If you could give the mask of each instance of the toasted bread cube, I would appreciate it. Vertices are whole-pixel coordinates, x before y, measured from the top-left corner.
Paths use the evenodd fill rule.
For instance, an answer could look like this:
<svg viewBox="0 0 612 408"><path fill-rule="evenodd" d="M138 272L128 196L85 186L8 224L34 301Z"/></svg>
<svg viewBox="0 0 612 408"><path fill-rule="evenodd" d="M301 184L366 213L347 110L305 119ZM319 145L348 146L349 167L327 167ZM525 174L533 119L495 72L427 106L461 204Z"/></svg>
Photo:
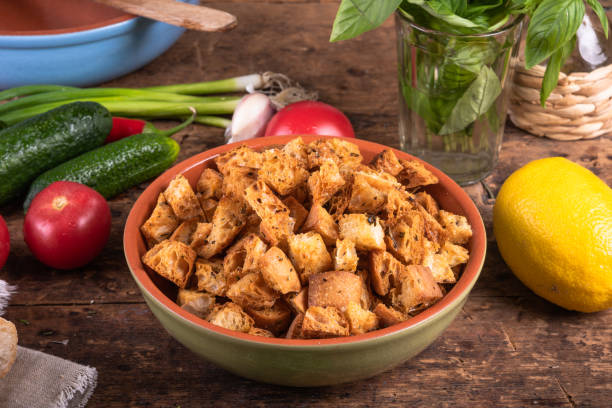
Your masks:
<svg viewBox="0 0 612 408"><path fill-rule="evenodd" d="M338 191L344 186L345 182L344 178L341 175L337 164L331 160L326 160L321 163L318 171L313 172L308 179L307 183L309 191L312 197L313 204L323 205Z"/></svg>
<svg viewBox="0 0 612 408"><path fill-rule="evenodd" d="M438 183L438 178L433 173L426 169L424 165L415 160L406 161L401 159L401 163L404 168L401 172L397 174L397 178L406 188L410 189Z"/></svg>
<svg viewBox="0 0 612 408"><path fill-rule="evenodd" d="M390 291L393 306L404 313L410 313L428 307L442 298L443 294L439 286L435 281L429 268L421 265L408 265L399 274L395 288Z"/></svg>
<svg viewBox="0 0 612 408"><path fill-rule="evenodd" d="M215 211L218 205L218 200L211 198L207 199L203 199L199 193L197 195L201 207L204 214L204 218L207 222L211 222L214 215L214 211Z"/></svg>
<svg viewBox="0 0 612 408"><path fill-rule="evenodd" d="M302 335L302 325L304 318L304 313L299 313L301 314L296 315L289 327L289 328L286 334L286 339L300 339L304 338Z"/></svg>
<svg viewBox="0 0 612 408"><path fill-rule="evenodd" d="M304 314L308 306L308 286L303 286L299 293L289 293L285 296L285 300L294 312L298 314Z"/></svg>
<svg viewBox="0 0 612 408"><path fill-rule="evenodd" d="M215 160L217 167L224 177L228 175L232 168L239 167L248 167L256 169L260 168L263 161L262 155L245 145L241 145L224 154L219 155Z"/></svg>
<svg viewBox="0 0 612 408"><path fill-rule="evenodd" d="M308 301L308 307L319 306L323 307L332 306L344 313L350 301L358 303L361 301L363 285L360 276L350 272L342 271L329 271L331 272L318 273L310 276L309 280Z"/></svg>
<svg viewBox="0 0 612 408"><path fill-rule="evenodd" d="M423 191L416 193L414 197L417 203L423 207L430 215L434 217L438 217L439 207L437 203L433 197L429 194Z"/></svg>
<svg viewBox="0 0 612 408"><path fill-rule="evenodd" d="M347 170L355 168L361 164L363 160L358 146L354 144L339 138L326 138L313 141L308 145L309 151L308 160L309 158L309 168L320 166L322 162L331 159L337 164L339 168L343 168Z"/></svg>
<svg viewBox="0 0 612 408"><path fill-rule="evenodd" d="M396 257L406 264L412 263L417 264L421 263L424 256L425 228L425 222L421 213L417 211L411 210L401 217L393 219L387 221L387 234L385 238L388 250Z"/></svg>
<svg viewBox="0 0 612 408"><path fill-rule="evenodd" d="M192 236L196 229L198 222L195 220L190 220L188 221L183 221L172 234L169 239L175 241L179 241L187 245L190 245L192 238Z"/></svg>
<svg viewBox="0 0 612 408"><path fill-rule="evenodd" d="M309 192L307 183L304 183L296 187L296 189L292 192L290 196L294 198L297 202L306 207L310 207L311 200Z"/></svg>
<svg viewBox="0 0 612 408"><path fill-rule="evenodd" d="M341 337L349 335L349 325L346 319L336 308L330 307L310 306L305 313L301 329L301 334L306 338L322 338Z"/></svg>
<svg viewBox="0 0 612 408"><path fill-rule="evenodd" d="M299 292L301 288L299 276L292 264L283 251L276 247L271 247L261 259L259 266L261 270L262 277L271 288L283 294L294 292Z"/></svg>
<svg viewBox="0 0 612 408"><path fill-rule="evenodd" d="M285 243L290 235L292 235L295 221L289 214L289 209L271 190L262 180L259 180L246 189L245 197L248 203L262 220L260 227L261 232L271 245L277 245L280 243Z"/></svg>
<svg viewBox="0 0 612 408"><path fill-rule="evenodd" d="M193 271L195 262L197 255L190 247L181 242L177 241L166 240L156 245L143 255L142 259L143 263L165 278L171 281L181 288L186 288Z"/></svg>
<svg viewBox="0 0 612 408"><path fill-rule="evenodd" d="M295 197L289 196L283 200L282 200L285 205L289 208L289 216L295 220L294 229L294 233L298 231L308 216L309 212L297 201Z"/></svg>
<svg viewBox="0 0 612 408"><path fill-rule="evenodd" d="M467 262L469 258L469 253L467 249L459 245L456 245L449 242L446 242L443 248L441 249L440 254L445 257L447 262L451 268Z"/></svg>
<svg viewBox="0 0 612 408"><path fill-rule="evenodd" d="M260 309L247 308L246 311L253 319L256 326L268 330L278 336L279 335L287 330L292 320L292 315L290 309L281 301L277 301L273 306Z"/></svg>
<svg viewBox="0 0 612 408"><path fill-rule="evenodd" d="M379 249L383 250L386 248L384 240L384 233L378 217L372 216L368 216L365 214L346 214L341 217L339 221L340 239L348 239L353 241L358 250L372 250Z"/></svg>
<svg viewBox="0 0 612 408"><path fill-rule="evenodd" d="M294 235L290 237L288 242L289 246L289 255L295 268L298 270L302 284L307 284L310 275L331 270L332 266L332 260L330 255L321 236L317 233L312 231L306 233Z"/></svg>
<svg viewBox="0 0 612 408"><path fill-rule="evenodd" d="M373 311L379 320L379 325L384 328L400 323L407 320L408 316L397 310L382 303L378 303Z"/></svg>
<svg viewBox="0 0 612 408"><path fill-rule="evenodd" d="M327 206L328 208L328 212L337 223L341 217L345 212L349 206L352 194L352 190L353 184L352 176L347 177L345 185L335 194L331 198L328 202Z"/></svg>
<svg viewBox="0 0 612 408"><path fill-rule="evenodd" d="M208 317L208 321L212 324L228 329L246 333L250 331L254 323L252 318L247 314L243 310L239 305L231 302L228 302L224 304L215 306L213 310Z"/></svg>
<svg viewBox="0 0 612 408"><path fill-rule="evenodd" d="M326 245L330 246L334 244L338 238L339 232L338 226L330 214L321 206L317 204L313 204L301 230L304 232L313 231L319 233Z"/></svg>
<svg viewBox="0 0 612 408"><path fill-rule="evenodd" d="M405 214L418 209L418 205L413 195L403 190L393 190L388 193L386 202L382 210L384 217L389 220L401 218Z"/></svg>
<svg viewBox="0 0 612 408"><path fill-rule="evenodd" d="M193 314L205 320L210 313L215 305L215 296L204 292L200 292L193 290L183 289L179 289L177 299L177 303L180 307Z"/></svg>
<svg viewBox="0 0 612 408"><path fill-rule="evenodd" d="M289 194L308 179L309 175L308 171L298 160L287 154L283 150L277 149L271 149L263 152L264 161L258 172L258 176L262 180L277 193L284 196Z"/></svg>
<svg viewBox="0 0 612 408"><path fill-rule="evenodd" d="M377 155L376 155L372 161L370 162L370 166L376 170L383 171L393 176L397 176L404 168L392 150L386 149Z"/></svg>
<svg viewBox="0 0 612 408"><path fill-rule="evenodd" d="M378 212L386 202L386 194L370 185L363 174L355 173L353 179L350 200L348 206L348 211L353 212L364 212L373 214Z"/></svg>
<svg viewBox="0 0 612 408"><path fill-rule="evenodd" d="M347 239L341 240L337 239L336 242L336 246L334 249L332 254L334 263L334 270L339 270L344 271L355 272L357 268L359 258L358 257L355 245L353 241Z"/></svg>
<svg viewBox="0 0 612 408"><path fill-rule="evenodd" d="M344 313L349 325L351 335L362 334L374 330L378 327L378 316L374 313L362 308L359 303L351 301L348 305L346 310Z"/></svg>
<svg viewBox="0 0 612 408"><path fill-rule="evenodd" d="M219 172L215 170L210 168L205 168L201 174L196 184L196 192L202 196L202 199L214 199L218 200L222 197L222 193L223 177Z"/></svg>
<svg viewBox="0 0 612 408"><path fill-rule="evenodd" d="M245 236L241 240L243 244L245 251L245 259L243 267L243 270L247 273L259 271L260 267L259 265L261 260L264 256L268 247L256 234L251 233Z"/></svg>
<svg viewBox="0 0 612 408"><path fill-rule="evenodd" d="M224 296L227 290L227 283L223 271L223 260L219 259L213 259L209 260L201 259L197 259L195 265L195 272L197 287L198 291L205 291L217 296Z"/></svg>
<svg viewBox="0 0 612 408"><path fill-rule="evenodd" d="M366 310L370 310L375 300L376 299L371 290L370 280L370 272L365 269L359 269L356 273L360 278L362 286L362 295L360 301L360 306Z"/></svg>
<svg viewBox="0 0 612 408"><path fill-rule="evenodd" d="M204 215L194 191L188 181L183 175L179 174L172 180L164 192L165 197L175 214L179 220L203 219Z"/></svg>
<svg viewBox="0 0 612 408"><path fill-rule="evenodd" d="M221 198L212 219L212 229L205 243L198 250L198 255L206 259L210 258L220 252L231 243L245 225L247 217L247 205L229 196Z"/></svg>
<svg viewBox="0 0 612 408"><path fill-rule="evenodd" d="M210 223L201 223L197 222L196 225L195 231L192 233L190 247L198 253L202 247L207 243L207 239L210 234L212 230L213 225Z"/></svg>
<svg viewBox="0 0 612 408"><path fill-rule="evenodd" d="M257 181L257 170L249 167L230 167L227 173L223 180L222 191L224 196L232 196L240 200L245 200L245 192L248 187Z"/></svg>
<svg viewBox="0 0 612 408"><path fill-rule="evenodd" d="M223 274L228 286L229 287L247 274L243 271L243 267L246 256L246 252L241 242L239 241L228 249L223 259Z"/></svg>
<svg viewBox="0 0 612 408"><path fill-rule="evenodd" d="M383 296L387 295L391 286L396 282L398 273L399 274L404 266L401 262L396 259L388 252L380 250L370 251L369 258L370 265L369 265L371 285L374 290L378 295Z"/></svg>
<svg viewBox="0 0 612 408"><path fill-rule="evenodd" d="M158 197L157 203L151 215L140 228L149 248L167 239L178 226L179 222L172 209L167 202L163 193L160 193Z"/></svg>
<svg viewBox="0 0 612 408"><path fill-rule="evenodd" d="M253 212L247 216L246 220L246 224L244 228L242 229L241 233L245 235L252 233L256 234L260 234L260 226L261 220L257 214Z"/></svg>
<svg viewBox="0 0 612 408"><path fill-rule="evenodd" d="M250 273L241 278L240 280L230 286L225 295L230 298L233 302L244 308L255 309L262 309L272 307L279 296L274 290L267 286L260 273Z"/></svg>
<svg viewBox="0 0 612 408"><path fill-rule="evenodd" d="M424 226L425 236L434 244L436 251L443 247L447 239L448 235L447 231L445 230L437 220L437 219L427 212L422 206L418 206L418 211L422 214L424 222Z"/></svg>
<svg viewBox="0 0 612 408"><path fill-rule="evenodd" d="M297 160L303 168L308 168L308 150L307 146L303 141L301 137L297 137L289 142L283 147L283 151L291 157Z"/></svg>
<svg viewBox="0 0 612 408"><path fill-rule="evenodd" d="M273 338L275 337L273 333L267 330L255 327L253 327L249 330L248 334L250 334L256 336Z"/></svg>
<svg viewBox="0 0 612 408"><path fill-rule="evenodd" d="M440 283L456 283L456 276L448 262L445 255L439 254L428 254L424 259L422 265L429 268L433 277L434 281Z"/></svg>
<svg viewBox="0 0 612 408"><path fill-rule="evenodd" d="M448 234L448 239L451 243L458 244L466 244L472 236L472 229L468 222L466 217L448 212L440 209L439 216L439 222Z"/></svg>

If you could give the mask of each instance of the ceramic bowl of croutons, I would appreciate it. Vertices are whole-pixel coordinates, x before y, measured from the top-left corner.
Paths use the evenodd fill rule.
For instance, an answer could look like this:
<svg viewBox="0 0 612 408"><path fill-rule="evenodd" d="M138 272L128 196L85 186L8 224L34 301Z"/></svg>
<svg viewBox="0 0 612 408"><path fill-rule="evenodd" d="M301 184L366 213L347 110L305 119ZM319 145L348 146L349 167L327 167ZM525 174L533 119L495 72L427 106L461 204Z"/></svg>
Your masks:
<svg viewBox="0 0 612 408"><path fill-rule="evenodd" d="M207 150L173 167L153 181L137 200L128 216L124 233L124 248L128 266L150 309L170 335L197 354L237 375L263 382L293 386L322 386L368 378L402 363L429 346L458 315L480 273L486 252L486 237L483 222L473 202L459 186L439 170L405 153L363 140L304 135L260 138Z"/></svg>

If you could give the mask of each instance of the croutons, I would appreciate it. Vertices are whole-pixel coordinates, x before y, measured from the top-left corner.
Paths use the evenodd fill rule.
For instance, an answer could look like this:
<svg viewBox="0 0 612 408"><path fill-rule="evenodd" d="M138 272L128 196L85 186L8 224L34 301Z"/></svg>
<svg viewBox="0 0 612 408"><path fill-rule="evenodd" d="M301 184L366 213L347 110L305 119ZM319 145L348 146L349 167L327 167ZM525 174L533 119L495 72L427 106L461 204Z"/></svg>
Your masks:
<svg viewBox="0 0 612 408"><path fill-rule="evenodd" d="M223 177L220 173L215 170L210 168L205 168L201 174L196 184L196 192L200 194L203 199L214 199L219 200L222 196L222 191Z"/></svg>
<svg viewBox="0 0 612 408"><path fill-rule="evenodd" d="M353 335L362 334L374 330L378 327L378 316L374 313L364 309L358 303L351 301L348 305L344 314L349 324L350 334Z"/></svg>
<svg viewBox="0 0 612 408"><path fill-rule="evenodd" d="M355 272L356 271L359 259L357 253L354 242L350 240L346 239L340 240L338 239L332 255L334 264L334 270L339 270L344 271Z"/></svg>
<svg viewBox="0 0 612 408"><path fill-rule="evenodd" d="M333 245L336 241L338 237L338 226L329 213L321 206L317 204L313 204L306 220L301 228L302 232L314 231L320 234L326 245Z"/></svg>
<svg viewBox="0 0 612 408"><path fill-rule="evenodd" d="M256 336L264 337L268 337L272 338L275 337L273 333L267 330L255 327L253 327L249 330L248 334Z"/></svg>
<svg viewBox="0 0 612 408"><path fill-rule="evenodd" d="M283 251L276 247L271 247L261 259L259 266L262 276L267 284L273 289L283 294L294 292L299 292L301 288L299 276L292 264Z"/></svg>
<svg viewBox="0 0 612 408"><path fill-rule="evenodd" d="M248 167L256 169L260 168L262 164L262 159L261 153L256 152L246 145L241 145L224 154L219 155L215 160L217 167L223 176L227 176L229 173L231 168L236 167Z"/></svg>
<svg viewBox="0 0 612 408"><path fill-rule="evenodd" d="M308 158L307 145L303 141L301 137L296 137L296 138L287 143L283 148L283 151L291 157L298 161L302 167L307 168L308 166Z"/></svg>
<svg viewBox="0 0 612 408"><path fill-rule="evenodd" d="M182 220L203 219L204 215L194 191L188 181L184 176L179 174L172 180L164 192L165 197L178 219Z"/></svg>
<svg viewBox="0 0 612 408"><path fill-rule="evenodd" d="M196 220L191 220L187 221L183 221L172 234L169 239L172 240L179 241L187 245L190 245L193 233L194 233L198 224Z"/></svg>
<svg viewBox="0 0 612 408"><path fill-rule="evenodd" d="M420 264L424 256L425 226L425 222L422 214L418 211L409 211L400 217L388 220L386 224L387 230L387 234L385 238L388 250L396 257L406 264L412 263L416 264Z"/></svg>
<svg viewBox="0 0 612 408"><path fill-rule="evenodd" d="M212 324L228 329L246 333L250 331L254 323L252 318L247 314L244 311L240 306L231 302L228 302L224 304L215 306L213 310L208 317L208 321Z"/></svg>
<svg viewBox="0 0 612 408"><path fill-rule="evenodd" d="M419 191L421 192L416 193L414 197L417 203L423 207L430 215L434 217L438 217L439 207L434 198L429 194L423 191Z"/></svg>
<svg viewBox="0 0 612 408"><path fill-rule="evenodd" d="M301 289L299 293L290 293L285 296L285 299L287 303L296 314L304 314L308 306L308 286L306 286Z"/></svg>
<svg viewBox="0 0 612 408"><path fill-rule="evenodd" d="M177 297L177 304L187 311L203 319L207 317L212 310L215 304L215 296L204 292L200 292L193 290L183 289L179 289Z"/></svg>
<svg viewBox="0 0 612 408"><path fill-rule="evenodd" d="M309 173L305 167L295 158L286 153L282 150L278 149L271 149L263 152L263 163L258 172L259 179L261 179L277 193L283 196L289 194L308 179Z"/></svg>
<svg viewBox="0 0 612 408"><path fill-rule="evenodd" d="M227 283L223 271L223 260L219 259L203 260L205 259L197 259L195 265L195 272L197 289L200 291L205 291L217 296L224 296L227 289Z"/></svg>
<svg viewBox="0 0 612 408"><path fill-rule="evenodd" d="M190 247L181 242L177 241L165 240L155 246L145 253L142 259L143 263L165 278L171 281L181 288L185 289L193 272L195 260L197 255Z"/></svg>
<svg viewBox="0 0 612 408"><path fill-rule="evenodd" d="M406 314L426 307L431 305L442 298L443 294L439 286L434 280L429 268L421 265L408 265L398 274L396 287L390 291L391 297L391 301L394 307Z"/></svg>
<svg viewBox="0 0 612 408"><path fill-rule="evenodd" d="M199 252L202 247L208 242L207 239L210 234L212 230L213 225L210 223L196 223L195 229L190 238L191 242L190 244L191 248L198 252Z"/></svg>
<svg viewBox="0 0 612 408"><path fill-rule="evenodd" d="M303 338L302 333L302 325L304 318L304 313L298 313L295 317L290 325L288 329L285 337L288 339L299 339Z"/></svg>
<svg viewBox="0 0 612 408"><path fill-rule="evenodd" d="M321 236L317 233L312 231L306 233L294 235L289 237L289 254L293 264L299 273L302 284L306 284L310 275L331 270L332 266L332 260L330 255Z"/></svg>
<svg viewBox="0 0 612 408"><path fill-rule="evenodd" d="M308 307L319 306L323 307L332 306L344 313L350 301L360 303L362 292L362 285L361 278L357 275L353 273L344 271L329 271L331 272L318 273L310 276L309 280L308 299Z"/></svg>
<svg viewBox="0 0 612 408"><path fill-rule="evenodd" d="M308 179L307 183L309 191L312 197L313 204L323 205L346 183L340 173L337 164L331 160L326 160L321 163L318 171L313 172Z"/></svg>
<svg viewBox="0 0 612 408"><path fill-rule="evenodd" d="M336 138L320 139L310 143L308 147L310 151L308 156L309 168L313 168L321 165L325 161L331 160L335 162L339 167L344 168L348 171L360 165L363 159L358 147L354 144L344 140Z"/></svg>
<svg viewBox="0 0 612 408"><path fill-rule="evenodd" d="M372 250L379 249L383 250L386 248L384 240L384 233L378 217L374 216L368 216L365 214L346 214L340 218L339 222L340 236L341 239L348 239L354 242L357 250Z"/></svg>
<svg viewBox="0 0 612 408"><path fill-rule="evenodd" d="M230 196L225 196L219 202L212 219L212 229L205 243L198 249L198 255L207 259L219 253L231 243L245 225L247 216L247 209L246 204L234 199Z"/></svg>
<svg viewBox="0 0 612 408"><path fill-rule="evenodd" d="M289 236L293 234L293 230L295 222L289 215L289 209L283 203L267 186L262 180L259 180L246 189L245 197L248 203L262 220L260 227L261 232L271 245L275 245L286 242Z"/></svg>
<svg viewBox="0 0 612 408"><path fill-rule="evenodd" d="M370 264L369 266L371 282L371 286L378 295L383 296L387 295L391 286L394 284L397 279L397 275L400 273L404 266L401 262L396 259L388 252L379 250L370 251L369 260Z"/></svg>
<svg viewBox="0 0 612 408"><path fill-rule="evenodd" d="M397 176L404 168L391 149L387 149L376 155L370 164L371 167L377 170L386 172L393 176Z"/></svg>
<svg viewBox="0 0 612 408"><path fill-rule="evenodd" d="M158 197L157 203L151 215L140 228L149 248L157 244L168 238L177 227L178 225L178 220L165 198L163 193L160 193Z"/></svg>
<svg viewBox="0 0 612 408"><path fill-rule="evenodd" d="M239 281L231 285L225 294L234 302L244 308L257 309L262 309L272 307L279 296L279 294L267 286L260 273L250 273L241 278Z"/></svg>
<svg viewBox="0 0 612 408"><path fill-rule="evenodd" d="M358 174L354 174L350 200L348 206L348 210L351 212L362 212L374 214L378 212L386 202L386 194L370 185L365 175L357 173Z"/></svg>
<svg viewBox="0 0 612 408"><path fill-rule="evenodd" d="M204 199L200 197L198 192L198 199L200 203L200 205L204 214L204 218L207 222L211 222L214 215L214 210L215 212L217 205L218 207L218 200L212 198Z"/></svg>
<svg viewBox="0 0 612 408"><path fill-rule="evenodd" d="M407 320L407 316L401 312L391 307L389 307L382 303L378 303L374 309L373 308L373 313L378 317L379 321L379 325L384 328L400 323Z"/></svg>
<svg viewBox="0 0 612 408"><path fill-rule="evenodd" d="M304 338L322 338L341 337L349 335L349 325L345 317L334 307L330 307L310 306L307 310L304 316L301 327L301 333Z"/></svg>
<svg viewBox="0 0 612 408"><path fill-rule="evenodd" d="M472 231L471 227L464 216L454 214L440 209L439 214L439 222L448 234L448 239L451 243L458 244L466 244L472 236Z"/></svg>
<svg viewBox="0 0 612 408"><path fill-rule="evenodd" d="M239 200L245 200L245 192L248 187L257 181L257 170L249 167L230 167L223 181L222 191L224 196L232 196Z"/></svg>
<svg viewBox="0 0 612 408"><path fill-rule="evenodd" d="M424 165L415 160L405 161L407 160L400 160L403 168L396 176L399 182L403 184L406 188L411 189L427 185L438 183L438 179L433 173L426 169Z"/></svg>
<svg viewBox="0 0 612 408"><path fill-rule="evenodd" d="M259 309L253 309L247 308L246 311L253 319L256 326L268 330L277 336L285 332L288 328L291 322L292 318L291 310L285 305L281 301L277 301L270 307Z"/></svg>
<svg viewBox="0 0 612 408"><path fill-rule="evenodd" d="M290 196L282 200L289 210L289 214L291 218L293 218L295 222L293 231L297 232L303 224L308 216L309 212L297 201L295 197Z"/></svg>

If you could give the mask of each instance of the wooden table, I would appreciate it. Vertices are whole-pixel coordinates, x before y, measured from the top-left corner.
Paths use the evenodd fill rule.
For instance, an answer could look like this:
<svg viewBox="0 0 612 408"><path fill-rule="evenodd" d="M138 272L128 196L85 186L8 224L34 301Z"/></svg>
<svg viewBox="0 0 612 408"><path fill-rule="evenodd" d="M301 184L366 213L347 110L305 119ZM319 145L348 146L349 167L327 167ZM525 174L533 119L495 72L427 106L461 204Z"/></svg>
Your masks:
<svg viewBox="0 0 612 408"><path fill-rule="evenodd" d="M122 247L123 225L133 202L145 187L146 183L110 200L113 224L111 239L99 258L83 269L66 272L54 271L38 263L29 253L22 236L23 213L17 203L0 209L10 229L12 250L6 267L0 273L0 278L20 287L8 310L8 318L17 324L21 345L98 368L100 381L88 407L124 407L275 406L374 407L519 406L612 407L612 310L593 314L570 313L536 296L515 278L500 257L491 228L492 201L480 183L467 189L481 211L487 227L488 252L483 272L461 314L436 342L418 356L392 370L369 380L327 388L293 389L256 383L233 375L201 359L170 337L148 310L125 264ZM359 137L397 147L397 101L395 35L392 22L355 40L332 44L327 41L338 2L299 0L235 1L210 4L237 14L240 27L224 34L186 33L169 52L139 71L115 81L111 85L131 87L221 78L266 70L284 73L319 93L320 99L338 107L348 114ZM561 155L581 164L598 174L607 184L612 182L612 141L608 138L577 142L554 142L526 134L508 123L499 165L484 182L495 192L510 173L532 159ZM223 143L223 130L194 125L175 136L182 148L178 161Z"/></svg>

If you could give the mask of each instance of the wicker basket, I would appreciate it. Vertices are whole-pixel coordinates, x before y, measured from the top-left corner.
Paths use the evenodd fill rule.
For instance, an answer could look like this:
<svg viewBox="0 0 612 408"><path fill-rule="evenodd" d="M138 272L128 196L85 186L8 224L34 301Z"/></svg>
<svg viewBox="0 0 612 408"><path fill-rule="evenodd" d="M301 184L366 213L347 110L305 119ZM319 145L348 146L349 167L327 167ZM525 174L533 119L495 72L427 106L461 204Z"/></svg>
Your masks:
<svg viewBox="0 0 612 408"><path fill-rule="evenodd" d="M516 126L536 135L558 140L573 140L588 139L612 134L612 64L597 69L589 73L580 72L568 74L560 73L558 84L549 97L543 109L539 102L541 85L545 70L544 66L538 65L529 70L525 69L521 60L517 65L511 97L509 114L512 121Z"/></svg>

